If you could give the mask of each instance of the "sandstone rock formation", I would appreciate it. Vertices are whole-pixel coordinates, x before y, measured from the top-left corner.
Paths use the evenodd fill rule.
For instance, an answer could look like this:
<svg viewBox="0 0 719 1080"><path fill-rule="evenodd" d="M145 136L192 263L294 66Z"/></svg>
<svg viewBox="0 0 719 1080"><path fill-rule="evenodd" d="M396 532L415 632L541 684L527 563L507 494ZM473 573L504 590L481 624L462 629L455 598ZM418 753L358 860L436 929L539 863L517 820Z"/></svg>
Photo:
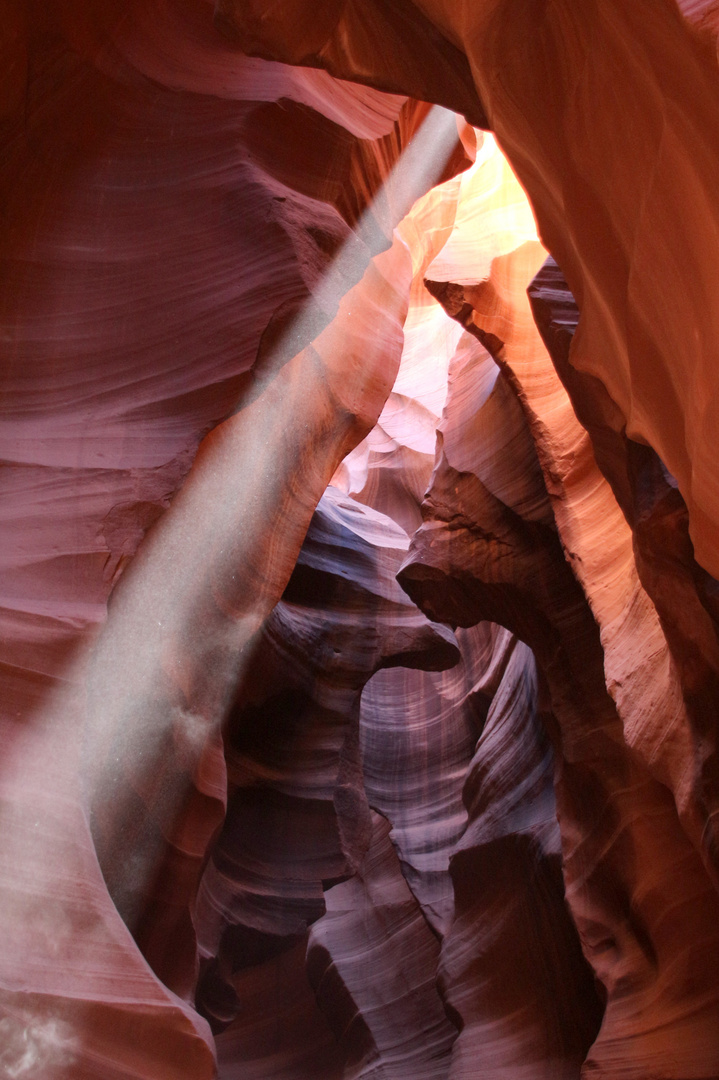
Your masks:
<svg viewBox="0 0 719 1080"><path fill-rule="evenodd" d="M132 0L120 8L95 0L6 1L0 39L2 440L0 870L0 1075L28 1080L266 1080L715 1080L719 1075L719 875L717 721L719 702L719 482L717 478L717 3L706 1L391 0Z"/></svg>
<svg viewBox="0 0 719 1080"><path fill-rule="evenodd" d="M590 3L578 17L563 4L493 0L446 5L435 2L361 5L330 0L321 7L322 19L307 17L311 7L303 0L267 7L263 0L219 0L217 24L249 52L330 70L335 74L427 97L462 112L472 123L491 126L531 198L543 240L563 268L583 315L573 350L573 365L598 377L624 416L630 435L650 442L675 477L689 508L692 538L701 566L719 577L717 486L706 436L717 428L713 375L716 330L711 320L716 238L713 181L719 144L715 119L719 84L715 49L685 21L673 0L625 5L620 0ZM452 56L454 77L430 86L417 40L435 41L435 56ZM691 191L691 211L676 214L676 191ZM687 4L688 14L711 23L708 15ZM608 92L621 71L621 92ZM602 342L601 359L593 342Z"/></svg>
<svg viewBox="0 0 719 1080"><path fill-rule="evenodd" d="M8 338L3 388L6 515L11 541L4 547L5 797L3 924L11 936L2 958L9 1024L7 1067L72 1068L79 1077L135 1054L137 1076L174 1068L196 1077L213 1072L213 1050L206 1025L155 978L119 918L99 873L98 854L115 900L165 985L186 999L194 994L195 958L189 910L207 844L222 819L225 781L214 722L242 646L281 594L318 498L346 448L372 423L392 382L412 262L399 241L363 274L397 208L390 204L365 230L373 249L357 236L316 308L287 336L292 311L313 291L353 222L386 174L426 107L410 105L396 124L403 100L335 85L330 80L236 57L212 28L211 9L157 4L154 19L138 6L119 22L103 7L59 5L17 22L13 59L28 58L29 90L7 100L3 191L6 282L2 315ZM289 434L300 395L327 434L329 454L320 466L314 429L295 428L312 464L302 470L296 444L286 443L286 461L302 486L279 495L276 447L239 471L257 495L233 489L220 470L252 444L263 447L270 428ZM297 102L295 187L262 168L262 158L289 162L283 133L266 115L286 96ZM255 519L271 532L280 519L288 556L269 545L272 573L241 555L242 536L254 535L258 553L265 547L245 512L255 497ZM123 575L129 559L181 485L203 435L212 426L180 500L154 530L159 556ZM88 666L67 666L103 616L108 592L121 574L113 614ZM192 501L196 479L211 489L235 545L232 557L214 515ZM233 615L232 582L238 564L250 577L237 591L252 607L244 622ZM81 755L92 793L95 851L82 806ZM362 360L353 385L346 361L352 336ZM323 350L340 379L333 391L320 375ZM351 320L350 336L330 323L339 306ZM88 716L89 736L81 752L77 722ZM209 531L186 544L188 520ZM342 420L322 419L323 395ZM278 396L274 371L295 390ZM367 365L369 347L378 350L375 376ZM348 219L324 198L332 188ZM58 693L66 680L79 687L77 695ZM237 406L238 394L246 409L217 427ZM180 184L169 199L163 177ZM326 98L328 117L311 108ZM414 197L403 184L398 199Z"/></svg>
<svg viewBox="0 0 719 1080"><path fill-rule="evenodd" d="M602 1027L588 1058L601 1075L660 1074L670 1046L711 1043L719 1015L715 975L705 962L707 943L716 948L717 895L697 853L680 826L674 802L626 744L618 710L605 688L604 661L598 627L580 586L562 552L538 462L519 403L490 357L479 346L457 360L439 436L437 463L423 509L424 518L399 578L419 605L432 617L467 626L487 618L509 627L533 649L547 689L548 730L553 734L557 761L555 778L567 897L586 955L608 994ZM475 1050L472 1069L482 1075L562 1075L561 1051L547 1047L536 1062L503 1056L520 1052L516 1035L483 1067ZM674 1015L676 989L670 974L679 955L695 975L696 995L683 993L686 1014ZM667 912L654 898L671 892L684 913L664 953ZM628 863L622 851L652 850L649 864ZM517 471L492 469L493 450ZM681 864L687 893L671 885ZM685 1068L696 1060L696 1049L684 1063L675 1049L676 1060ZM485 780L477 795L489 802L489 783ZM703 1064L709 1076L716 1060L707 1054ZM525 449L501 453L515 441ZM537 976L527 982L532 999ZM490 803L489 818L500 809Z"/></svg>

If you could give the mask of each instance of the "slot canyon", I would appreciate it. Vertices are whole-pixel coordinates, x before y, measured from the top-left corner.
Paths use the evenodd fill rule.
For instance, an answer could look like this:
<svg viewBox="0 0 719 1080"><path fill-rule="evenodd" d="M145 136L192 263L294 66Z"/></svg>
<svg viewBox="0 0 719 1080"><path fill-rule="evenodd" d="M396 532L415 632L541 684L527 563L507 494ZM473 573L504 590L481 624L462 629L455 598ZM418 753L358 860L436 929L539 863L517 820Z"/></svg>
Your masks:
<svg viewBox="0 0 719 1080"><path fill-rule="evenodd" d="M719 0L9 0L0 0L1 471L0 618L0 1077L9 1080L719 1080Z"/></svg>

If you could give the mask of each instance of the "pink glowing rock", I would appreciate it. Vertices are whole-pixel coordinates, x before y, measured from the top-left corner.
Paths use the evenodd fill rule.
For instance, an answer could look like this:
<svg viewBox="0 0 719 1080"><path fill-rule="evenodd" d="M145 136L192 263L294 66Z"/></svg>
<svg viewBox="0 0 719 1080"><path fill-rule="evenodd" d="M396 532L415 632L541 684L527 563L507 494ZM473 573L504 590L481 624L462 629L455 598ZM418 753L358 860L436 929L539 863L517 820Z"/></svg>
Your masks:
<svg viewBox="0 0 719 1080"><path fill-rule="evenodd" d="M365 1080L580 1080L715 1080L719 1070L717 769L719 506L716 457L717 3L701 0L567 5L309 0L132 0L120 10L96 0L57 0L29 7L9 0L0 47L3 479L0 612L3 760L0 769L0 1065L10 1078Z"/></svg>
<svg viewBox="0 0 719 1080"><path fill-rule="evenodd" d="M446 1019L435 984L439 948L401 874L382 819L371 817L364 794L359 746L360 694L372 672L399 664L437 669L455 664L459 655L450 631L427 623L393 579L410 540L394 523L329 488L321 500L285 594L267 624L229 718L226 736L230 790L227 818L202 881L196 915L204 964L196 1001L218 1032L219 1059L231 1077L243 1062L250 1069L273 1068L283 1075L301 1062L320 1072L329 1067L393 1068L420 1075L448 1056L455 1031ZM263 1035L263 1023L250 1004L255 1026L248 1028L247 1007L272 971L286 973L294 992L272 1009L287 1010L287 1029L279 1039L272 1030ZM301 1009L309 1030L297 1030L291 1009ZM307 926L311 924L305 982L301 979ZM309 983L314 986L320 1011L309 1008ZM374 979L367 979L368 968L382 963Z"/></svg>
<svg viewBox="0 0 719 1080"><path fill-rule="evenodd" d="M624 416L630 436L650 442L676 478L689 509L691 535L700 565L719 577L719 485L706 434L718 427L714 387L714 304L716 255L714 177L719 150L714 115L719 86L715 48L693 32L672 1L628 7L619 2L585 11L569 25L563 11L505 1L450 8L434 3L393 8L375 1L370 8L326 2L322 21L301 21L310 9L303 0L289 0L266 11L262 0L250 4L224 0L218 5L218 23L250 52L327 69L342 76L397 89L441 102L482 126L484 114L530 196L543 239L561 264L583 315L572 351L573 366L599 377ZM437 62L430 82L418 38L433 45ZM681 215L676 213L676 189L694 192ZM449 52L454 56L453 74L442 77ZM622 93L607 94L621 70Z"/></svg>
<svg viewBox="0 0 719 1080"><path fill-rule="evenodd" d="M604 659L596 623L561 548L554 526L546 518L549 502L536 457L533 471L522 466L522 455L506 456L518 471L497 487L490 449L522 434L529 451L533 450L522 411L501 406L502 396L510 392L500 374L485 387L465 356L459 355L442 423L437 463L423 509L424 523L416 534L399 580L428 615L464 626L486 618L508 626L533 648L548 691L557 764L555 780L567 898L586 955L609 995L602 1027L587 1059L607 1076L617 1067L658 1069L669 1043L703 1045L702 1053L687 1048L684 1069L694 1060L710 1076L716 1060L709 1033L716 1027L719 993L714 972L704 962L706 943L714 940L717 897L698 855L681 827L673 800L625 744L621 721L604 684ZM521 1053L532 1054L531 1021L526 1031L517 1025L495 1056L486 1058L486 1069L539 1068L542 1075L552 1076L557 1053L544 1044L546 1057L535 1064ZM682 953L700 981L694 996L672 982L672 956ZM655 888L685 910L685 918L674 926L669 947L663 909L652 901ZM630 864L622 853L627 849L647 852L646 863ZM679 994L685 1003L683 1017L672 1019ZM679 889L675 879L679 864L686 875ZM525 983L525 993L533 999L535 979ZM490 816L493 809L488 790L482 790ZM500 968L495 964L486 976L490 983ZM485 367L495 368L485 352ZM591 1031L591 1011L584 1029Z"/></svg>
<svg viewBox="0 0 719 1080"><path fill-rule="evenodd" d="M390 520L329 488L320 502L283 598L266 624L230 712L225 738L228 759L229 795L227 817L202 879L196 910L200 951L206 962L197 1004L219 1026L228 1022L228 1004L212 1017L213 1001L231 1001L234 974L294 946L324 911L323 884L351 876L363 862L373 831L363 784L359 740L360 700L364 684L380 668L402 666L440 670L455 665L460 655L450 630L428 623L397 585L395 575L410 543L408 537Z"/></svg>
<svg viewBox="0 0 719 1080"><path fill-rule="evenodd" d="M525 289L541 255L526 244L493 261L488 278L473 285L452 283L429 283L451 314L493 351L501 372L480 345L459 350L450 372L450 390L439 434L436 467L423 509L424 523L413 539L411 554L399 578L430 616L466 626L486 617L509 627L532 646L546 681L557 728L550 724L558 756L557 795L567 896L587 957L609 993L604 1022L587 1059L609 1075L623 1061L654 1069L671 1040L681 1041L691 1029L704 1048L695 1061L708 1077L716 1061L709 1032L716 1023L717 989L713 975L701 962L702 942L713 936L709 911L717 901L712 885L665 789L650 777L682 759L676 743L671 758L657 710L679 731L688 727L656 613L639 585L631 558L631 535L593 461L588 438L577 423L530 318ZM687 1007L688 1018L670 1034L674 995L668 953L662 960L663 919L639 901L647 882L662 876L667 890L677 863L691 867L692 889L703 897L687 933L674 936L674 948L696 958L689 962L702 973L703 988ZM619 911L608 906L602 883L604 849L594 829L597 851L574 815L592 812L591 788L607 807L616 804L617 825L632 845L647 843L654 854L648 868L629 871L614 854L611 864L616 888L626 892L632 910L643 910L639 942L652 940L650 968L629 941L637 929L619 928ZM621 620L608 621L613 611L632 610L646 628L643 639L656 642L650 655L629 652ZM646 801L643 818L664 822L652 840L629 839L637 827L624 805L630 790L636 807ZM629 1019L646 993L654 996L661 1039ZM590 500L603 507L599 529L614 521L612 537L600 545L591 533ZM687 812L685 787L676 784L677 806L690 837L697 821L697 804ZM612 701L603 684L621 664L628 688ZM517 1031L490 1068L517 1067L510 1059L522 1037ZM643 695L642 666L663 672L662 701L655 685ZM597 937L602 924L619 946L611 961ZM636 735L639 725L661 751L650 756ZM576 850L568 837L582 834L585 838ZM555 516L566 552L559 546L554 523ZM595 610L593 619L577 578ZM631 748L635 744L644 762L641 766ZM615 588L607 589L611 565ZM603 651L594 617L603 631ZM675 902L693 905L686 894ZM695 1051L686 1051L685 1070ZM548 1076L558 1065L545 1063ZM699 931L699 910L706 912Z"/></svg>
<svg viewBox="0 0 719 1080"><path fill-rule="evenodd" d="M213 29L210 8L181 3L130 8L122 21L99 5L57 5L36 21L11 20L11 64L2 99L7 145L1 180L6 215L2 251L9 277L1 308L9 340L3 377L4 524L17 539L3 546L2 657L7 673L3 710L6 797L4 922L17 944L3 951L8 1069L16 1068L25 1038L48 1042L54 1021L69 1050L55 1061L37 1051L43 1078L66 1064L80 1077L115 1060L117 1075L212 1075L214 1054L208 1030L189 1004L196 972L192 902L207 843L223 818L224 765L215 731L193 711L193 673L209 719L221 714L223 669L273 606L289 576L315 504L342 455L373 423L393 380L412 261L400 241L365 272L370 252L359 239L336 287L277 360L289 397L273 382L270 349L351 231L332 198L352 220L363 211L427 109L411 105L395 127L404 99L342 85L329 103L331 79L235 57ZM204 510L192 510L194 479L185 480L203 435L232 413L242 393L250 411L227 421L203 446L195 474L227 503L228 486L220 472L262 432L288 429L274 403L284 398L289 416L308 401L320 428L297 430L308 454L297 516L275 498L279 459L273 449L259 471L243 471L270 499L254 509L271 534L280 520L289 547L272 574L224 545ZM238 638L230 590L232 557L262 588ZM279 98L294 97L296 169L287 173ZM121 577L111 617L88 666L82 650L104 619L108 593ZM198 565L194 628L173 618ZM207 657L193 661L199 625L219 664L217 684L207 683ZM97 854L113 893L164 986L146 964L106 892ZM93 790L95 852L83 809L82 772ZM375 250L391 243L391 216L372 225ZM210 530L196 545L185 546L183 519ZM58 694L63 680L80 687L87 675L89 692ZM82 750L77 721L89 716L91 736ZM254 497L234 491L239 518ZM149 554L149 571L132 561L139 546ZM213 637L218 626L231 628L229 648ZM328 458L318 469L317 448L327 434ZM154 570L147 530L162 553ZM298 470L297 447L286 444L287 461ZM246 376L260 351L262 377ZM346 328L329 326L341 304ZM311 110L324 100L329 117Z"/></svg>
<svg viewBox="0 0 719 1080"><path fill-rule="evenodd" d="M445 1072L456 1031L448 1019L435 982L440 948L403 876L389 837L389 823L374 813L372 839L365 859L354 877L327 890L327 913L311 928L307 959L308 973L320 1005L329 1019L345 1052L346 1067L355 1075L372 1078L389 1074L399 1078L432 1078Z"/></svg>

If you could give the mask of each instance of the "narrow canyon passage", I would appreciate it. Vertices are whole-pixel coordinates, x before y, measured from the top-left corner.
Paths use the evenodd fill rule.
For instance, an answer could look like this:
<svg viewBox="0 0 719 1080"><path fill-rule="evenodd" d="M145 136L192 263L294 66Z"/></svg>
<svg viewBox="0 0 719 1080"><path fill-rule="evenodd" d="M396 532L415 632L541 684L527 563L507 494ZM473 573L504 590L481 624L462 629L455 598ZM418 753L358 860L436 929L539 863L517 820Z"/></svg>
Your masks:
<svg viewBox="0 0 719 1080"><path fill-rule="evenodd" d="M717 10L711 3L532 0L318 0L132 0L120 10L97 0L7 1L0 42L2 417L0 872L0 1077L46 1080L718 1080L719 1069L719 877L717 723L719 712L719 514L717 382Z"/></svg>

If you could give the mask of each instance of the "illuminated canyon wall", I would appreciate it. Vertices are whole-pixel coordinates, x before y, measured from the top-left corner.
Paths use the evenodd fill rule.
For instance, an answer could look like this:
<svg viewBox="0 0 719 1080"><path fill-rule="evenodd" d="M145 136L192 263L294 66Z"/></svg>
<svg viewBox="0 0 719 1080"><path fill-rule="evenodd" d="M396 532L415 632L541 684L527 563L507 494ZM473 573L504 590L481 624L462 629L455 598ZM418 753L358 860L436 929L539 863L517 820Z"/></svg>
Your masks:
<svg viewBox="0 0 719 1080"><path fill-rule="evenodd" d="M94 0L6 1L0 35L2 419L0 874L0 1076L33 1080L715 1080L719 1075L719 687L718 252L719 92L716 4L607 0L413 0L140 0L118 7Z"/></svg>

